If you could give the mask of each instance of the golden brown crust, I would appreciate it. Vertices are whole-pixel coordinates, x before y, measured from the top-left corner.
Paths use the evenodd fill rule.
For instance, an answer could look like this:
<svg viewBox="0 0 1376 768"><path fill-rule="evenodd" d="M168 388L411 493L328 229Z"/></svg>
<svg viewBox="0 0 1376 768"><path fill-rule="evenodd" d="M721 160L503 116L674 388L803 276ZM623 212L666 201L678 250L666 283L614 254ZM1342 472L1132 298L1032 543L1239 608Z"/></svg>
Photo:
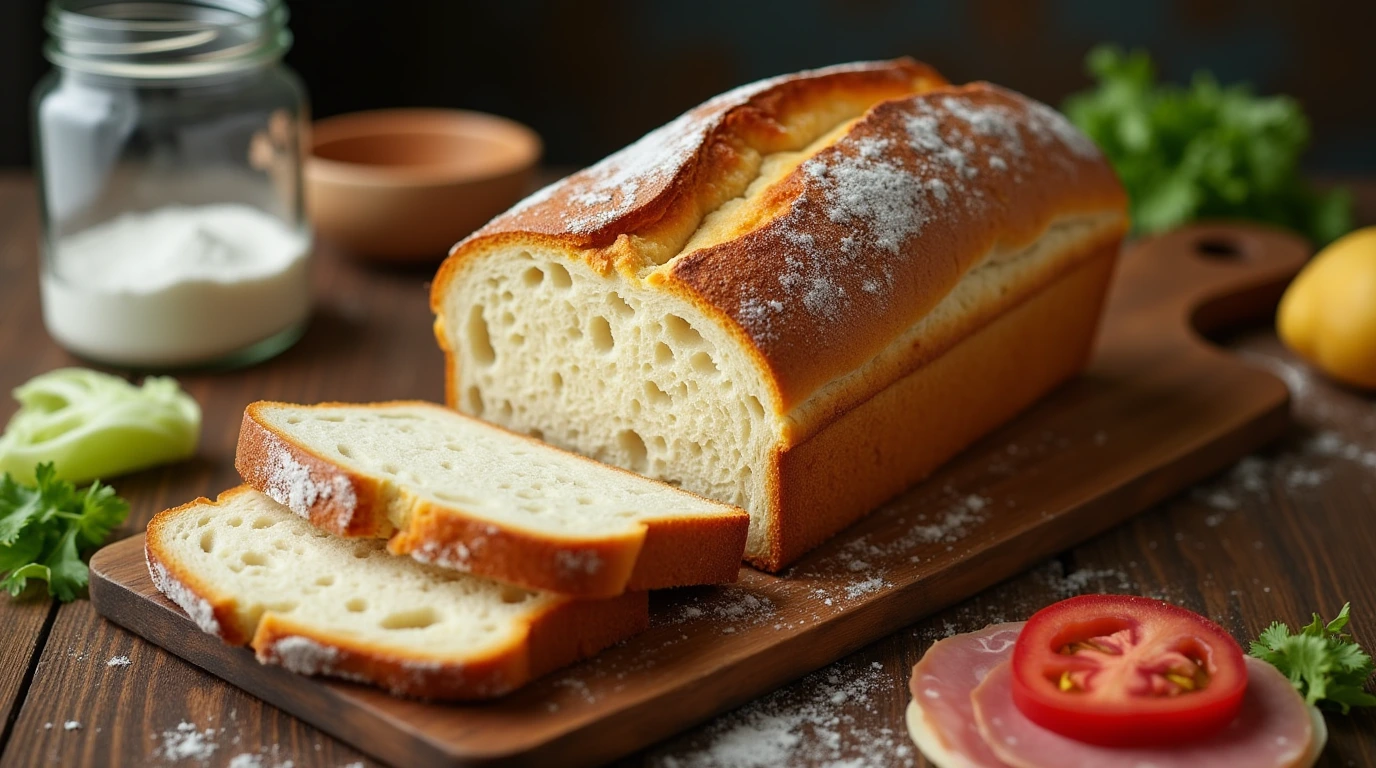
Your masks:
<svg viewBox="0 0 1376 768"><path fill-rule="evenodd" d="M639 231L662 219L698 187L710 185L717 173L738 160L737 143L745 137L768 149L772 139L782 138L787 115L827 99L867 91L896 95L912 91L926 82L937 83L945 81L928 66L906 58L883 62L861 62L788 75L752 83L709 100L622 151L551 186L491 221L469 239L476 240L502 233L534 233L556 237L564 244L580 248L606 246L621 234Z"/></svg>
<svg viewBox="0 0 1376 768"><path fill-rule="evenodd" d="M504 582L581 598L609 598L622 592L735 581L750 521L747 512L649 520L623 534L578 539L552 537L471 514L456 506L407 495L401 496L378 478L350 471L272 428L260 414L264 409L281 407L308 408L284 403L258 402L246 407L235 464L245 482L332 534L355 537L388 537L391 552ZM326 403L315 407L387 408L397 406L441 408L433 404L418 402L388 402L364 404ZM408 506L404 531L393 528L389 509L396 504ZM524 435L509 433L550 450L559 450ZM559 451L577 462L593 462L585 456ZM599 465L616 473L627 470ZM320 490L303 493L302 487Z"/></svg>
<svg viewBox="0 0 1376 768"><path fill-rule="evenodd" d="M544 674L577 661L646 629L649 624L648 593L631 591L607 600L552 599L545 610L532 617L527 626L514 634L512 642L485 655L457 662L438 660L419 654L410 654L326 632L292 620L289 616L268 612L254 625L240 626L236 601L160 552L163 525L194 507L226 503L250 488L241 486L223 492L215 502L202 498L155 515L148 528L144 550L155 585L205 629L231 645L251 645L261 662L278 664L305 674L320 674L379 686L394 694L433 700L478 700L503 695ZM207 608L216 625L212 627L206 617Z"/></svg>
<svg viewBox="0 0 1376 768"><path fill-rule="evenodd" d="M912 484L1079 371L1087 361L1118 249L1116 242L1101 246L1087 258L1074 261L1074 267L916 371L899 380L806 441L776 455L780 491L771 514L776 531L769 556L750 560L764 570L777 571Z"/></svg>
<svg viewBox="0 0 1376 768"><path fill-rule="evenodd" d="M428 700L455 701L488 699L504 695L554 670L574 663L646 629L649 625L648 592L630 592L605 600L561 600L532 619L524 632L517 633L512 643L484 656L452 662L375 647L291 621L290 617L269 613L260 621L251 643L260 662L280 665L302 674L316 674L375 685L395 695ZM294 660L286 648L305 641L314 645Z"/></svg>
<svg viewBox="0 0 1376 768"><path fill-rule="evenodd" d="M944 78L925 64L905 58L891 61L859 62L792 74L753 83L713 98L625 149L588 168L540 190L456 245L437 273L431 292L431 308L438 314L449 284L467 260L493 247L534 243L578 249L580 257L605 274L619 261L627 260L630 272L647 265L640 255L627 255L622 235L644 236L648 240L675 239L670 233L686 236L705 213L724 202L723 191L754 156L795 147L801 134L816 129L816 116L845 104L859 107L945 84ZM442 320L437 320L435 330L442 347L446 345Z"/></svg>
<svg viewBox="0 0 1376 768"><path fill-rule="evenodd" d="M778 389L781 412L788 412L823 385L862 366L939 302L968 270L994 249L1024 246L1039 238L1055 219L1125 209L1126 198L1111 168L1087 139L1072 132L1058 114L1017 94L986 84L945 88L877 105L842 137L799 167L770 191L779 198L777 214L766 224L742 236L682 256L673 263L669 283L697 297L742 330Z"/></svg>

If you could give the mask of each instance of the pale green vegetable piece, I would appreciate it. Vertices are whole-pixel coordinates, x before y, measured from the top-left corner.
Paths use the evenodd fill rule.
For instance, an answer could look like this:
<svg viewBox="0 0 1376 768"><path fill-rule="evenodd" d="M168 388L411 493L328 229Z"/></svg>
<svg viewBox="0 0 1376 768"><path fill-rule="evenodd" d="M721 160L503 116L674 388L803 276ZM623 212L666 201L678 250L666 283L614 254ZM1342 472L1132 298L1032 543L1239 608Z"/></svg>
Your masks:
<svg viewBox="0 0 1376 768"><path fill-rule="evenodd" d="M8 472L22 482L33 483L37 464L54 462L58 478L76 483L105 478L187 458L194 454L199 437L201 418L200 406L170 377L148 377L139 388L117 377L82 368L63 368L40 375L13 390L21 406L0 436L0 474Z"/></svg>

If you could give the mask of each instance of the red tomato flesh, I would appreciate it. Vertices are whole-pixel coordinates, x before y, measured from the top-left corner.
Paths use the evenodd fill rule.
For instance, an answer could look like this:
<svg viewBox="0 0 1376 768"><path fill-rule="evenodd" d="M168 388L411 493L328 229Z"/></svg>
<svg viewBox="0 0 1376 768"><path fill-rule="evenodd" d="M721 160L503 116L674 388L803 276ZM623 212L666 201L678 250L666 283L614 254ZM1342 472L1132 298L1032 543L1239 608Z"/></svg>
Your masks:
<svg viewBox="0 0 1376 768"><path fill-rule="evenodd" d="M1014 704L1031 721L1058 734L1088 743L1106 746L1146 746L1195 740L1216 733L1233 721L1240 709L1248 680L1240 645L1218 625L1188 610L1149 598L1115 595L1086 595L1059 602L1034 614L1019 635L1011 658Z"/></svg>

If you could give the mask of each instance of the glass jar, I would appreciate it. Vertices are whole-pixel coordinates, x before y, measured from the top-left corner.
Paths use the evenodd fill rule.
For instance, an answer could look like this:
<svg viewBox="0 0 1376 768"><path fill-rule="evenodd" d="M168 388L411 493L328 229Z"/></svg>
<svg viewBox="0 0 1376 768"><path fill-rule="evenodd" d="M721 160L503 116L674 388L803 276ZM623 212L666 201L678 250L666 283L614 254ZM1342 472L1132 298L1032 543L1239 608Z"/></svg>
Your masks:
<svg viewBox="0 0 1376 768"><path fill-rule="evenodd" d="M302 334L310 309L308 269L312 238L304 216L301 177L307 108L304 86L280 61L292 42L282 0L52 0L47 12L45 55L55 66L34 91L35 154L42 206L41 283L44 322L51 335L72 353L103 363L145 369L251 364L285 350Z"/></svg>

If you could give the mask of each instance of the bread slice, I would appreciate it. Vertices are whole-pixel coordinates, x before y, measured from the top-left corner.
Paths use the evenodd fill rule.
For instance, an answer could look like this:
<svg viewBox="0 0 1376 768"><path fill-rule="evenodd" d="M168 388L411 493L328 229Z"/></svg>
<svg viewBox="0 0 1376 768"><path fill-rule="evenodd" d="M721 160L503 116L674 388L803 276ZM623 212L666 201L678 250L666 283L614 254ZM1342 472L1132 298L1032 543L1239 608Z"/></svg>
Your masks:
<svg viewBox="0 0 1376 768"><path fill-rule="evenodd" d="M399 695L446 700L482 699L502 695L545 673L585 657L648 627L647 593L627 593L611 599L584 601L515 587L390 555L379 540L346 540L322 532L262 494L243 486L224 492L214 503L204 498L158 514L148 526L145 549L150 575L160 591L189 614L201 629L235 645L251 644L260 662L277 664L297 673L325 675L377 685Z"/></svg>
<svg viewBox="0 0 1376 768"><path fill-rule="evenodd" d="M235 463L246 482L327 531L346 536L389 536L392 552L514 584L579 597L607 597L626 591L735 581L742 560L749 517L741 510L569 453L439 406L420 402L302 406L259 401L246 409Z"/></svg>

